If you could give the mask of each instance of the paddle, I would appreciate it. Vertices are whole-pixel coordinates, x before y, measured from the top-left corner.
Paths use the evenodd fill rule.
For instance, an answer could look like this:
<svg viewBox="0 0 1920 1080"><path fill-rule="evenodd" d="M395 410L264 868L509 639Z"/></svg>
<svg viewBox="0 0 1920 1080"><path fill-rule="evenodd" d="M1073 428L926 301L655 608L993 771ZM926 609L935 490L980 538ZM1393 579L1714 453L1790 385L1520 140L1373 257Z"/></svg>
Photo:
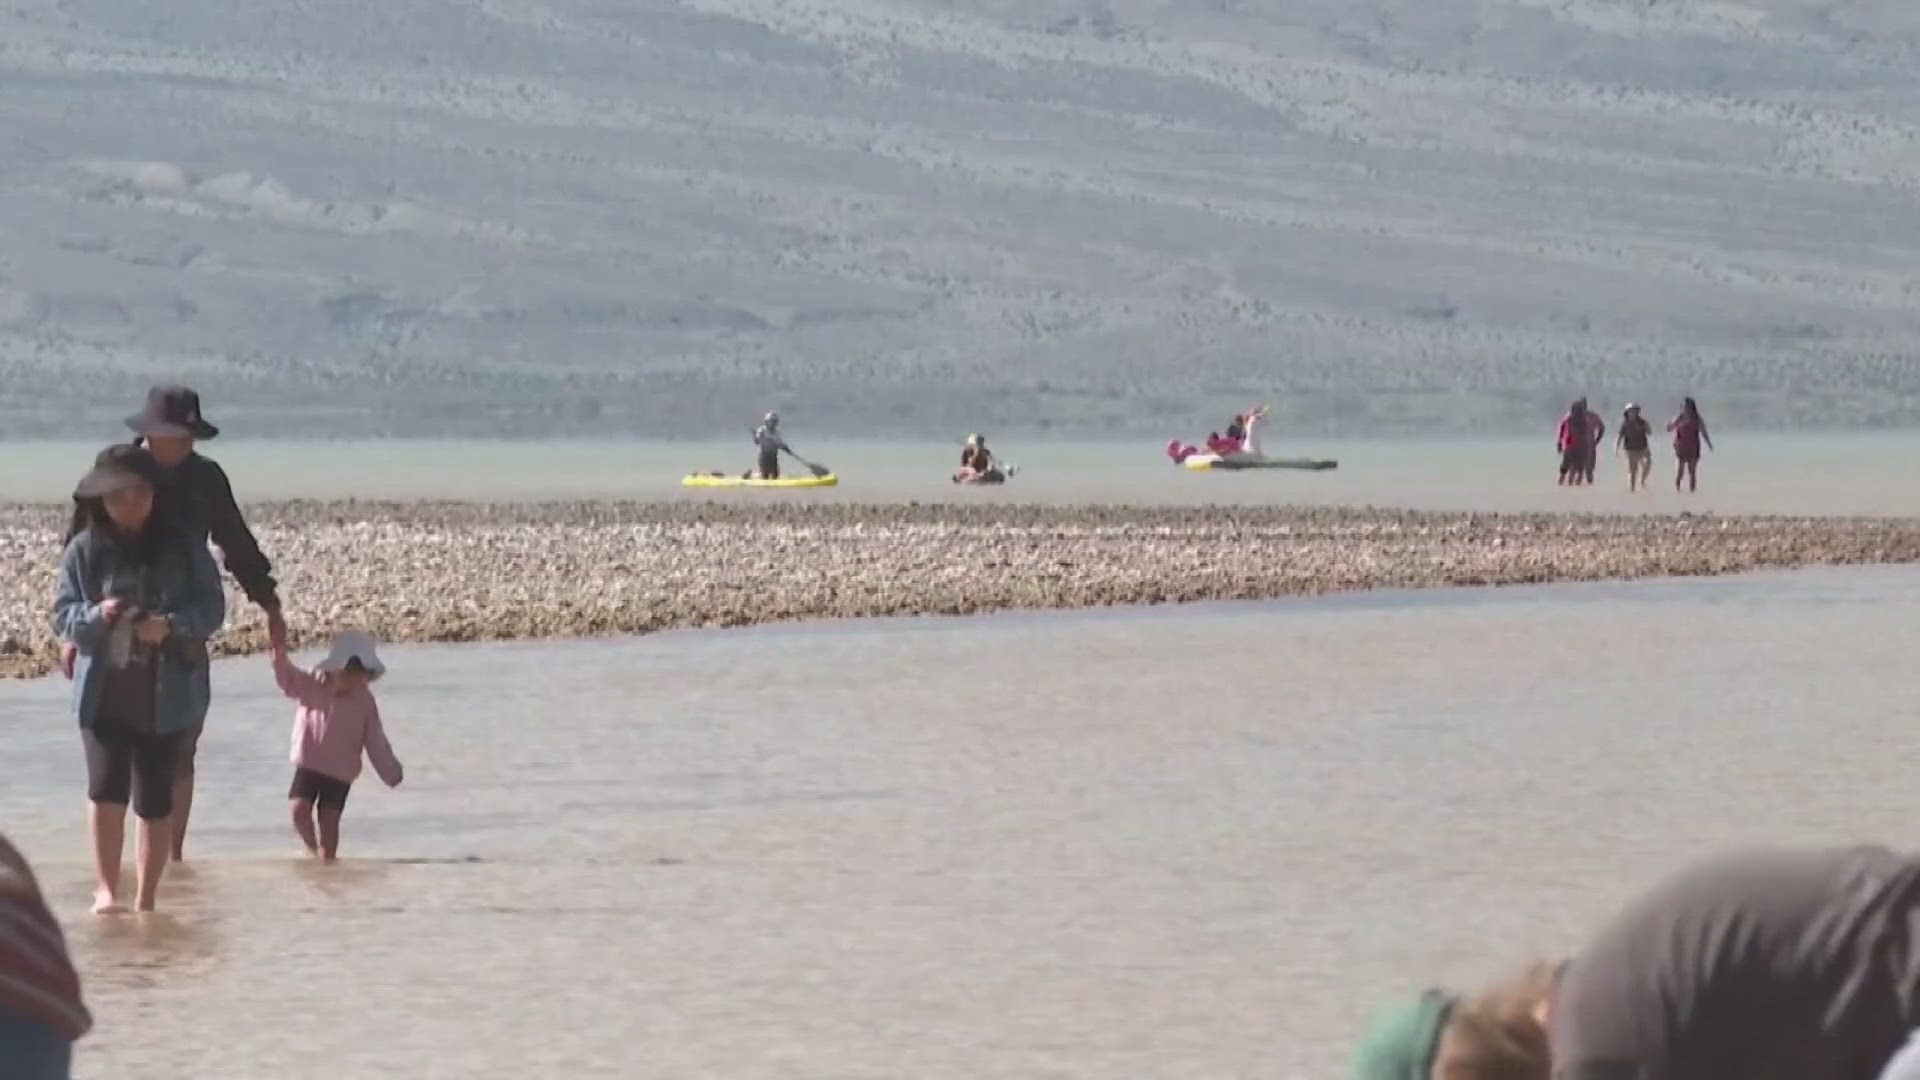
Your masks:
<svg viewBox="0 0 1920 1080"><path fill-rule="evenodd" d="M829 475L831 471L825 467L809 461L783 445L782 449L797 462L809 469L815 477L823 477Z"/></svg>

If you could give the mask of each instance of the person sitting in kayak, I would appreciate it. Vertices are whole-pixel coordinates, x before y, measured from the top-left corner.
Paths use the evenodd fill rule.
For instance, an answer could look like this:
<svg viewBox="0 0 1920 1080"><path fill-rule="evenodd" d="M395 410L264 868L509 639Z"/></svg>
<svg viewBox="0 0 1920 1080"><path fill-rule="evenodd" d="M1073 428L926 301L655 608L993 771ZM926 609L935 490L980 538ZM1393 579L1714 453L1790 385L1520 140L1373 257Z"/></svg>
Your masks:
<svg viewBox="0 0 1920 1080"><path fill-rule="evenodd" d="M757 470L747 474L746 478L751 479L755 478L771 480L780 478L780 452L792 453L779 432L779 416L774 410L765 414L761 424L754 430L753 438L758 448Z"/></svg>
<svg viewBox="0 0 1920 1080"><path fill-rule="evenodd" d="M962 453L960 467L953 476L954 483L991 483L1003 481L1006 475L998 466L982 435L975 433L968 436Z"/></svg>
<svg viewBox="0 0 1920 1080"><path fill-rule="evenodd" d="M1236 416L1235 424L1229 426L1227 435L1223 436L1217 432L1210 433L1206 442L1208 452L1222 456L1239 452L1244 438L1244 427L1239 426L1242 420Z"/></svg>

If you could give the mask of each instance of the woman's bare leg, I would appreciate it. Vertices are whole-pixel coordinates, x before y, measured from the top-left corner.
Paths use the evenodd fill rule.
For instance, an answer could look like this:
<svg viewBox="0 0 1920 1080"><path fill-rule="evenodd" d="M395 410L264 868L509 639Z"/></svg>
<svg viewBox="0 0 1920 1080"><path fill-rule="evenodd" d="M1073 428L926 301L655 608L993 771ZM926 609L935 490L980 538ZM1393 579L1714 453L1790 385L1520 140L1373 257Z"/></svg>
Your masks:
<svg viewBox="0 0 1920 1080"><path fill-rule="evenodd" d="M309 854L318 855L320 848L315 829L313 800L308 799L292 799L289 804L294 829Z"/></svg>
<svg viewBox="0 0 1920 1080"><path fill-rule="evenodd" d="M173 781L173 812L171 818L171 857L177 861L184 861L184 840L193 802L194 784L194 775L190 772L179 776Z"/></svg>
<svg viewBox="0 0 1920 1080"><path fill-rule="evenodd" d="M171 842L172 823L170 818L139 819L136 830L137 876L136 912L154 911L159 884L172 857Z"/></svg>
<svg viewBox="0 0 1920 1080"><path fill-rule="evenodd" d="M96 889L93 908L94 913L101 914L120 909L119 893L124 841L124 824L127 808L125 804L89 803L89 820L96 874Z"/></svg>
<svg viewBox="0 0 1920 1080"><path fill-rule="evenodd" d="M338 810L321 810L317 811L322 860L328 862L333 862L337 855L340 821L342 812Z"/></svg>

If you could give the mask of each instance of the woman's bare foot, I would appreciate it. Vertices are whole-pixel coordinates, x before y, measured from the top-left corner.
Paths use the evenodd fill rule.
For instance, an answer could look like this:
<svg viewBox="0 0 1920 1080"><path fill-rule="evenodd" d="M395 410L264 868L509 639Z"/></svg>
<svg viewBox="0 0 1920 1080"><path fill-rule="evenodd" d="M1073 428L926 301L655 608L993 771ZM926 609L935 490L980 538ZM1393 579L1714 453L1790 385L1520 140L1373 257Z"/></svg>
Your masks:
<svg viewBox="0 0 1920 1080"><path fill-rule="evenodd" d="M111 890L101 888L96 890L91 910L94 915L104 915L122 912L124 908Z"/></svg>
<svg viewBox="0 0 1920 1080"><path fill-rule="evenodd" d="M154 897L149 896L137 900L135 910L140 913L150 913L156 911L156 902Z"/></svg>

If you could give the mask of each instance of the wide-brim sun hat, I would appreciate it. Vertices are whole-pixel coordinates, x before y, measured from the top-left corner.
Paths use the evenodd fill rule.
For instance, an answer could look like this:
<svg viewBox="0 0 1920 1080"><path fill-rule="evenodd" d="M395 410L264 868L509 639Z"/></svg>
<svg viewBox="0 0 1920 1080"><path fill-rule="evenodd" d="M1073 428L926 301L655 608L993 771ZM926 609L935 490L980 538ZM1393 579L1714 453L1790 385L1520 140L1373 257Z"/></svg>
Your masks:
<svg viewBox="0 0 1920 1080"><path fill-rule="evenodd" d="M329 654L318 665L319 670L331 673L343 671L351 660L357 659L371 678L379 678L386 670L377 653L377 644L371 636L359 630L350 630L341 633L336 639Z"/></svg>
<svg viewBox="0 0 1920 1080"><path fill-rule="evenodd" d="M220 430L204 419L198 393L187 387L175 385L161 385L150 388L145 406L141 411L128 417L125 422L137 434L148 437L189 437L202 440L215 438Z"/></svg>
<svg viewBox="0 0 1920 1080"><path fill-rule="evenodd" d="M157 462L144 448L130 444L116 444L103 450L98 454L92 467L81 479L74 490L73 497L79 499L102 497L142 483L152 485L158 481L161 471Z"/></svg>

